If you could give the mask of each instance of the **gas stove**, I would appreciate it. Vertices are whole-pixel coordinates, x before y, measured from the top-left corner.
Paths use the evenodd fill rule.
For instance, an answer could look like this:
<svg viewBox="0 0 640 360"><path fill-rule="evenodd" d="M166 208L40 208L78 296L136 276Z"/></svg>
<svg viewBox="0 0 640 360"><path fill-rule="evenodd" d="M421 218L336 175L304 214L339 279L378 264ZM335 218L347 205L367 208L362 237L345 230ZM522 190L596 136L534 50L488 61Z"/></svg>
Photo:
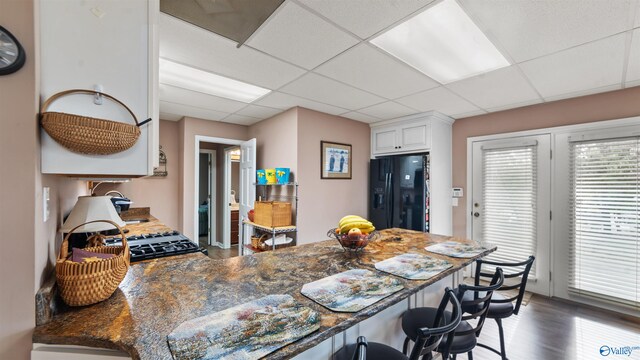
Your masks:
<svg viewBox="0 0 640 360"><path fill-rule="evenodd" d="M201 252L207 255L208 251L204 248L200 247L185 236L177 231L171 231L173 232L156 233L128 236L127 240L130 250L130 261L133 262L150 259L184 254L197 252ZM114 237L105 240L107 246L114 246L121 245L121 237Z"/></svg>

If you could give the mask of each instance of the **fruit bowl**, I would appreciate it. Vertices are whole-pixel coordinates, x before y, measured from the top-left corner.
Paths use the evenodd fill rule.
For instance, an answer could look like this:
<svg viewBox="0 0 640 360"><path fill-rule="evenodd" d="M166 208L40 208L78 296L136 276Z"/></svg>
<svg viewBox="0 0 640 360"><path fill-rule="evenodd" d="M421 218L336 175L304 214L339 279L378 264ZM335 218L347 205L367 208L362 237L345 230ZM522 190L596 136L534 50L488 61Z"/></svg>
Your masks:
<svg viewBox="0 0 640 360"><path fill-rule="evenodd" d="M336 239L346 251L355 252L360 251L366 247L370 241L372 241L380 235L376 230L368 234L360 234L356 235L344 234L340 234L338 228L334 228L327 231L327 236Z"/></svg>

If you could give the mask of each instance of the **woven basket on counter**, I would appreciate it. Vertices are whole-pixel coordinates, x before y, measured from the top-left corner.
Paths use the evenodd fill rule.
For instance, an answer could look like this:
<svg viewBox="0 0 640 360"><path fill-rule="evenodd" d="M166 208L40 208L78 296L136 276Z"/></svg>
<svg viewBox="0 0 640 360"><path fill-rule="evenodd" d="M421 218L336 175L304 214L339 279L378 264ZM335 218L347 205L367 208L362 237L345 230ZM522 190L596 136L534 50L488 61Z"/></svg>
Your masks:
<svg viewBox="0 0 640 360"><path fill-rule="evenodd" d="M107 299L113 294L126 275L130 264L130 256L129 247L123 229L114 222L107 220L97 220L82 224L71 230L63 240L55 268L56 280L61 296L65 303L71 306L81 306L93 304ZM105 222L115 226L120 232L122 240L122 246L99 246L84 248L83 250L97 253L114 254L114 257L90 262L73 262L69 260L68 241L71 234L81 226L96 222Z"/></svg>
<svg viewBox="0 0 640 360"><path fill-rule="evenodd" d="M135 115L124 103L105 93L88 90L76 89L59 92L45 101L42 107L41 122L43 128L54 140L69 150L83 154L106 155L121 152L130 148L135 144L141 133L139 127L151 121L151 118L139 123ZM104 96L125 108L133 118L135 125L114 121L60 112L50 112L46 111L53 101L70 94L83 94Z"/></svg>

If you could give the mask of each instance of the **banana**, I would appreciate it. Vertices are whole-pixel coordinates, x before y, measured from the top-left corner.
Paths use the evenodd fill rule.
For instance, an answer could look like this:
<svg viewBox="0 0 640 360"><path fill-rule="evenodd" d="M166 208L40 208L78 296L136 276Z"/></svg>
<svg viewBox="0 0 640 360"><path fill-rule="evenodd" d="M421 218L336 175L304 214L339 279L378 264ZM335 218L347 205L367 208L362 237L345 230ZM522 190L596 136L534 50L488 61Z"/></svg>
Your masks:
<svg viewBox="0 0 640 360"><path fill-rule="evenodd" d="M372 226L365 228L360 228L360 229L364 234L368 234L374 231L375 229L375 228L372 224Z"/></svg>
<svg viewBox="0 0 640 360"><path fill-rule="evenodd" d="M366 219L356 215L349 215L345 216L341 219L340 219L338 227L342 227L345 223L355 220L367 221L366 220Z"/></svg>
<svg viewBox="0 0 640 360"><path fill-rule="evenodd" d="M353 228L366 229L373 227L372 223L368 221L364 221L360 220L361 221L356 221L348 222L344 224L340 227L340 232L342 233L346 233Z"/></svg>

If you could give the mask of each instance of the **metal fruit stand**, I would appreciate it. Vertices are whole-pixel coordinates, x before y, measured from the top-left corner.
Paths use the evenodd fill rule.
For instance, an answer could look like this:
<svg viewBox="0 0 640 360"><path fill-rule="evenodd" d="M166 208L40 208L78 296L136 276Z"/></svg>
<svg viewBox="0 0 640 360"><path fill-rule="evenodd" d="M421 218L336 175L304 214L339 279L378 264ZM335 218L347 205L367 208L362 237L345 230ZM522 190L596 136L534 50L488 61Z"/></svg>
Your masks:
<svg viewBox="0 0 640 360"><path fill-rule="evenodd" d="M275 198L293 200L295 206L292 208L294 225L278 227L269 227L254 223L243 217L240 238L243 243L240 249L240 255L248 255L259 252L272 250L276 250L277 245L275 241L276 234L297 234L298 199L298 182L289 182L281 184L253 184L259 189L261 189L262 198L265 201L271 201ZM266 233L271 235L272 243L271 249L265 250L255 248L249 243L247 245L244 234L247 230L253 234L257 232ZM293 195L273 195L273 189L278 187L293 187L294 192ZM297 238L290 243L285 244L288 246L293 246L297 243Z"/></svg>

